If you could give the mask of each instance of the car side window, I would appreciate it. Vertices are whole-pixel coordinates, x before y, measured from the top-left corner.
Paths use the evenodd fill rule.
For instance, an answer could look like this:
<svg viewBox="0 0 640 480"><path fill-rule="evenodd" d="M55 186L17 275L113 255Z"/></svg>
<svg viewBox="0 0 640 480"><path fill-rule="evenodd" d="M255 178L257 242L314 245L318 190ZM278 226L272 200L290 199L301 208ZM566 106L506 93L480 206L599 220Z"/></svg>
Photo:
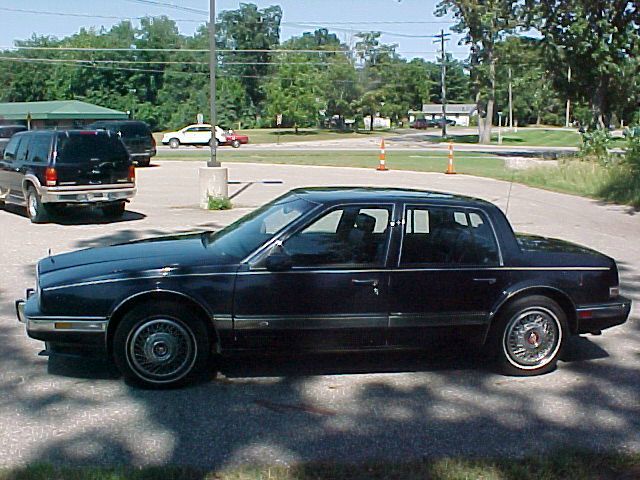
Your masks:
<svg viewBox="0 0 640 480"><path fill-rule="evenodd" d="M25 163L27 158L30 145L32 141L32 136L23 136L19 145L16 152L15 158L15 162L20 164Z"/></svg>
<svg viewBox="0 0 640 480"><path fill-rule="evenodd" d="M4 151L3 159L7 162L15 162L16 158L17 151L23 137L18 136L11 139L7 145Z"/></svg>
<svg viewBox="0 0 640 480"><path fill-rule="evenodd" d="M291 257L294 267L383 266L390 229L391 207L378 206L374 207L349 206L338 208L326 213L305 228L291 236L284 244L284 251Z"/></svg>
<svg viewBox="0 0 640 480"><path fill-rule="evenodd" d="M28 163L42 163L40 164L48 163L49 155L51 144L52 137L48 134L43 134L41 135L36 135L31 141L30 147L28 153Z"/></svg>
<svg viewBox="0 0 640 480"><path fill-rule="evenodd" d="M483 213L460 208L442 207L425 207L410 207L406 209L404 233L401 256L401 266L428 264L438 264L462 266L474 265L485 266L494 266L499 264L499 252L494 233Z"/></svg>

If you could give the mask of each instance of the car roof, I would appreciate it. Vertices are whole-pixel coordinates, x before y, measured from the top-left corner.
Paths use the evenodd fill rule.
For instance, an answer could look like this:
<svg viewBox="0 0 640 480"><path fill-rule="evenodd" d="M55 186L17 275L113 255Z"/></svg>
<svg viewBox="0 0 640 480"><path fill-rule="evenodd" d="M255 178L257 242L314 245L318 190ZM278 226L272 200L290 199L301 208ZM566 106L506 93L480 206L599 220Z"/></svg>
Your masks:
<svg viewBox="0 0 640 480"><path fill-rule="evenodd" d="M91 125L104 124L115 124L119 125L128 124L140 124L147 125L146 122L139 120L100 120L98 121L92 122Z"/></svg>
<svg viewBox="0 0 640 480"><path fill-rule="evenodd" d="M473 197L442 192L402 188L368 187L308 187L292 190L291 193L308 200L319 203L361 202L382 201L425 202L460 206L473 206L496 207L492 203Z"/></svg>

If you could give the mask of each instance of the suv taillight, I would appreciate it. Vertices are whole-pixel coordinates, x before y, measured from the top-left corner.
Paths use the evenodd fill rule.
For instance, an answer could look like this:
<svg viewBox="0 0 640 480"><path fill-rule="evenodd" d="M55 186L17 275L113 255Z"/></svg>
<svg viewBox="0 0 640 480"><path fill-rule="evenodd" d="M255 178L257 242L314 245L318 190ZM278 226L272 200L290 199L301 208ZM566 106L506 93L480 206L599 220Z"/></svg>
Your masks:
<svg viewBox="0 0 640 480"><path fill-rule="evenodd" d="M56 186L57 184L58 178L56 169L53 167L48 167L45 172L45 177L46 185L49 186Z"/></svg>
<svg viewBox="0 0 640 480"><path fill-rule="evenodd" d="M135 181L136 174L135 173L135 167L132 165L129 166L129 171L128 178L129 182L134 183Z"/></svg>

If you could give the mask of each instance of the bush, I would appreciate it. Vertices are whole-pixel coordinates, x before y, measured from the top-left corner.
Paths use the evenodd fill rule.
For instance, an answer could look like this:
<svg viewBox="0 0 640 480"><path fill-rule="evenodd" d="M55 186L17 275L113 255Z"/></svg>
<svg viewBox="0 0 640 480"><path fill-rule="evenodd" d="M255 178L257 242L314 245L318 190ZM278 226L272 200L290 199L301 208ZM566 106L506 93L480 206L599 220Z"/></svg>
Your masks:
<svg viewBox="0 0 640 480"><path fill-rule="evenodd" d="M627 141L624 163L628 166L632 174L640 177L640 127L631 127L625 133Z"/></svg>
<svg viewBox="0 0 640 480"><path fill-rule="evenodd" d="M582 144L580 149L580 153L583 159L596 162L607 167L611 162L611 156L609 152L609 147L611 143L612 139L610 132L604 129L596 129L582 133Z"/></svg>
<svg viewBox="0 0 640 480"><path fill-rule="evenodd" d="M210 195L208 198L208 204L207 206L208 210L228 210L232 208L232 204L228 198L213 196Z"/></svg>

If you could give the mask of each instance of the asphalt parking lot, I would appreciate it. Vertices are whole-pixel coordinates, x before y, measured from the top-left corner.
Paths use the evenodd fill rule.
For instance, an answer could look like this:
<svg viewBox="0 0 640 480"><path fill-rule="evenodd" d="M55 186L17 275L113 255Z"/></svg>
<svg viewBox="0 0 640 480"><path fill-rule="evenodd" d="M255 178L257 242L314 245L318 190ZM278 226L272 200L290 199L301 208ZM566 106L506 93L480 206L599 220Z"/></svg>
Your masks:
<svg viewBox="0 0 640 480"><path fill-rule="evenodd" d="M139 192L122 221L107 224L99 215L76 214L57 223L33 226L19 208L0 209L0 439L0 466L9 467L44 461L69 464L189 465L214 469L245 462L274 464L327 459L349 461L467 455L525 455L562 447L640 451L640 215L625 207L605 205L591 200L513 185L507 214L517 230L563 238L601 250L619 260L623 293L636 301L630 322L601 335L573 338L557 372L534 378L508 378L492 373L478 353L460 348L414 354L396 353L236 359L222 363L222 374L187 389L157 392L134 389L124 384L112 367L97 362L39 357L41 343L27 339L13 312L13 301L33 284L34 263L50 250L55 253L168 233L220 227L290 188L313 185L390 185L449 191L486 198L506 209L509 183L458 175L331 168L230 164L230 179L238 181L283 180L283 185L253 185L235 198L232 212L208 212L197 209L197 162L158 162L154 167L138 170Z"/></svg>

